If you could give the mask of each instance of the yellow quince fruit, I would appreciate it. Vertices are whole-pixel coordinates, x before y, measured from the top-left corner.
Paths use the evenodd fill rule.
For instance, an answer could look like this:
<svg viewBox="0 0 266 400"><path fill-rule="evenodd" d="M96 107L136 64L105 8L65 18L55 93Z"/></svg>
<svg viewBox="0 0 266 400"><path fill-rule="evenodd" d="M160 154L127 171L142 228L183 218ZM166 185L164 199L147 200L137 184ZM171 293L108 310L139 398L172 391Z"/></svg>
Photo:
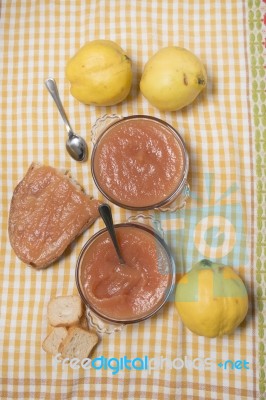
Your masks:
<svg viewBox="0 0 266 400"><path fill-rule="evenodd" d="M163 111L176 111L192 103L206 85L207 81L207 74L204 66L200 59L190 51L184 48L173 46L169 46L161 49L149 59L144 68L140 83L140 89L145 98L155 107Z"/></svg>
<svg viewBox="0 0 266 400"><path fill-rule="evenodd" d="M181 278L177 285L175 297L175 304L182 321L187 328L198 335L212 338L232 333L235 329L244 319L248 310L248 297L246 288L243 282L239 276L231 267L209 261L210 260L203 260L194 265L192 269Z"/></svg>
<svg viewBox="0 0 266 400"><path fill-rule="evenodd" d="M132 74L131 61L119 45L112 41L108 40L95 40L85 44L68 62L66 68L66 76L71 85L70 92L79 101L86 104L93 104L97 106L109 106L114 105L124 100L128 95L130 91L132 82Z"/></svg>

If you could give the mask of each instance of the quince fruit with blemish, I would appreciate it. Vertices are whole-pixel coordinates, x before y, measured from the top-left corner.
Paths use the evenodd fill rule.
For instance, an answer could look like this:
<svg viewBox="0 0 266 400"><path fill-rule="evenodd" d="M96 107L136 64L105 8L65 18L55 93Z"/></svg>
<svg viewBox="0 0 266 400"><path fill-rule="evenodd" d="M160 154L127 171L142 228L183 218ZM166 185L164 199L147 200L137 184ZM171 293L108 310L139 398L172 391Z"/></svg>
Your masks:
<svg viewBox="0 0 266 400"><path fill-rule="evenodd" d="M207 74L204 65L198 57L190 51L184 48L173 46L169 46L161 49L149 59L144 68L140 83L140 89L145 98L155 107L163 111L175 111L181 109L194 101L194 100L207 84Z"/></svg>
<svg viewBox="0 0 266 400"><path fill-rule="evenodd" d="M175 304L182 321L187 328L198 335L212 338L232 333L244 319L248 310L248 297L246 287L238 274L229 266L227 266L207 260L202 260L193 266L193 268L181 278L177 285L175 297Z"/></svg>
<svg viewBox="0 0 266 400"><path fill-rule="evenodd" d="M71 85L70 92L79 101L86 104L92 104L98 106L110 106L122 102L128 95L130 91L132 82L132 74L131 61L119 45L112 41L108 40L95 40L85 44L68 62L66 68L66 76Z"/></svg>

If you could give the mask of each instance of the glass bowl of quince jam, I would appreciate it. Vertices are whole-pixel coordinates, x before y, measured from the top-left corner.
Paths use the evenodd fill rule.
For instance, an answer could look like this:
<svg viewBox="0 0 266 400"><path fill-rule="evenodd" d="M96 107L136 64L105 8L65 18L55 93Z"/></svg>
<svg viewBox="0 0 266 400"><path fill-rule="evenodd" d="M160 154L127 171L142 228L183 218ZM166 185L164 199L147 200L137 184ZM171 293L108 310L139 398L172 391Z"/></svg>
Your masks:
<svg viewBox="0 0 266 400"><path fill-rule="evenodd" d="M105 115L97 120L92 129L93 149L91 159L91 171L96 186L107 200L123 208L133 210L145 210L158 209L162 211L173 211L184 206L189 193L189 186L187 182L187 176L189 168L189 160L184 141L178 132L166 122L157 118L145 115L137 115L122 117L115 115Z"/></svg>
<svg viewBox="0 0 266 400"><path fill-rule="evenodd" d="M169 298L175 283L175 263L166 242L156 230L145 224L134 222L127 222L114 225L117 238L125 264L120 264L117 254L106 228L99 231L88 240L82 249L77 261L76 272L76 282L79 293L88 310L104 321L116 324L126 324L139 322L151 317L161 309Z"/></svg>

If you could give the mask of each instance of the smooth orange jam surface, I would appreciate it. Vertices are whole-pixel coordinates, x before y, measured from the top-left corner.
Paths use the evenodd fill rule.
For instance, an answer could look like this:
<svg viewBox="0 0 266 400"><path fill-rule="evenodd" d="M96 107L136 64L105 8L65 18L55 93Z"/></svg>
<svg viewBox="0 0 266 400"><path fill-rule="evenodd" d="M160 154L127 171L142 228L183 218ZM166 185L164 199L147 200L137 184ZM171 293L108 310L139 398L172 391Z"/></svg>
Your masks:
<svg viewBox="0 0 266 400"><path fill-rule="evenodd" d="M102 315L112 319L121 320L136 319L151 313L164 299L171 278L168 255L163 247L152 234L136 227L117 227L116 231L122 254L126 264L120 265L108 232L104 232L96 238L88 248L84 255L81 262L79 278L82 291L84 296L92 307Z"/></svg>
<svg viewBox="0 0 266 400"><path fill-rule="evenodd" d="M170 129L158 122L148 119L128 119L110 127L107 133L102 137L97 146L94 159L94 173L99 185L104 192L114 200L124 205L134 207L146 207L155 204L157 204L166 199L177 189L182 180L184 168L184 155L181 146Z"/></svg>

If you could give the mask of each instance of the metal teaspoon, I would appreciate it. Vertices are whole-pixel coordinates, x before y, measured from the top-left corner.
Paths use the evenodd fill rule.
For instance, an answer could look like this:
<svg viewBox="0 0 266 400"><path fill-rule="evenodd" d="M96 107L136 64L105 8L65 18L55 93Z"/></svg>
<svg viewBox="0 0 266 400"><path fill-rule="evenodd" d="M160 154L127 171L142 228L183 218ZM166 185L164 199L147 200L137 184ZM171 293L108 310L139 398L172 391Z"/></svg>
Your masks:
<svg viewBox="0 0 266 400"><path fill-rule="evenodd" d="M77 161L82 162L86 161L88 157L88 149L86 141L81 137L75 134L72 129L65 112L60 98L55 80L53 78L49 78L44 81L45 85L52 97L55 102L61 116L65 124L68 135L68 139L66 142L66 148L70 156Z"/></svg>

